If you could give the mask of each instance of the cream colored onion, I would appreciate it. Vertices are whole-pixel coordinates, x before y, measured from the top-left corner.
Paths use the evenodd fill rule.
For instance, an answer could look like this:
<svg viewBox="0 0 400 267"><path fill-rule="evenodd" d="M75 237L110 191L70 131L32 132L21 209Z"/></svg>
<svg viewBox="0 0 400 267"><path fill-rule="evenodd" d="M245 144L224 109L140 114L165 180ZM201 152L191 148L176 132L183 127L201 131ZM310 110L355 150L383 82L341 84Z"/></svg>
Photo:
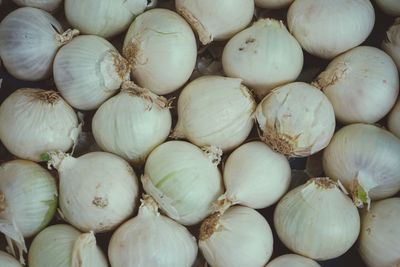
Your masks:
<svg viewBox="0 0 400 267"><path fill-rule="evenodd" d="M391 56L395 63L399 71L400 69L400 19L398 18L397 18L394 23L388 30L386 33L386 39L383 41L382 45L382 49Z"/></svg>
<svg viewBox="0 0 400 267"><path fill-rule="evenodd" d="M400 229L398 226L400 219L400 198L391 198L372 203L371 208L368 212L364 211L362 214L362 227L359 242L359 251L362 258L368 267L390 267L399 266L400 262Z"/></svg>
<svg viewBox="0 0 400 267"><path fill-rule="evenodd" d="M229 76L243 79L243 83L253 89L260 98L264 96L273 88L279 85L294 81L299 75L303 66L303 53L301 47L297 41L287 30L283 22L272 19L260 19L251 26L237 34L228 42L223 51L222 60L224 71Z"/></svg>
<svg viewBox="0 0 400 267"><path fill-rule="evenodd" d="M362 206L364 203L369 204L370 200L376 200L385 198L395 195L400 189L400 152L400 139L396 138L393 134L385 130L372 125L364 124L353 124L340 129L334 136L331 142L324 152L323 157L323 165L326 175L341 182L352 195L355 202L358 206Z"/></svg>
<svg viewBox="0 0 400 267"><path fill-rule="evenodd" d="M388 117L388 129L395 135L399 138L400 138L400 101L397 101L396 105L395 106L390 113Z"/></svg>
<svg viewBox="0 0 400 267"><path fill-rule="evenodd" d="M96 239L93 233L82 233L70 226L65 224L51 225L38 234L33 241L30 248L28 257L29 267L42 267L46 266L69 267L108 267L107 259L101 250L96 244Z"/></svg>
<svg viewBox="0 0 400 267"><path fill-rule="evenodd" d="M274 222L275 228L280 239L290 250L298 254L317 260L326 260L338 257L345 253L356 242L360 229L360 220L357 208L347 196L340 190L338 185L328 178L315 178L310 180L305 184L295 188L282 198L275 209L274 218Z"/></svg>
<svg viewBox="0 0 400 267"><path fill-rule="evenodd" d="M78 109L85 110L97 109L103 102L114 94L121 86L124 81L129 80L130 71L130 67L128 63L119 53L112 44L103 38L92 35L78 36L68 44L60 49L55 58L53 67L54 79L56 85L61 94L70 105Z"/></svg>
<svg viewBox="0 0 400 267"><path fill-rule="evenodd" d="M216 213L207 218L202 224L200 230L199 243L199 247L208 263L212 266L225 267L255 267L264 266L271 256L273 248L273 236L269 224L263 216L251 208L239 206L229 208L224 214Z"/></svg>
<svg viewBox="0 0 400 267"><path fill-rule="evenodd" d="M278 257L273 260L266 265L265 267L321 267L318 263L313 260L299 255L293 254L287 254Z"/></svg>
<svg viewBox="0 0 400 267"><path fill-rule="evenodd" d="M162 144L153 150L150 154L146 162L142 182L144 190L155 199L162 210L171 218L184 225L192 225L198 223L210 214L212 204L223 192L222 178L217 166L216 161L212 153L207 154L197 147L187 142L179 141L171 141Z"/></svg>
<svg viewBox="0 0 400 267"><path fill-rule="evenodd" d="M61 153L50 153L50 158L49 165L54 167L58 170L60 182L60 194L59 199L61 212L65 220L82 231L86 232L93 231L97 233L113 230L130 216L136 207L138 194L138 182L134 171L126 161L119 157L113 154L104 152L92 152L77 158Z"/></svg>
<svg viewBox="0 0 400 267"><path fill-rule="evenodd" d="M214 40L224 40L228 39L238 32L246 27L252 21L254 10L254 0L221 0L217 1L213 0L204 0L200 1L194 0L175 0L176 9L191 25L198 35L200 40L203 45L210 43Z"/></svg>
<svg viewBox="0 0 400 267"><path fill-rule="evenodd" d="M278 9L287 7L295 0L255 0L255 4L260 7L262 8L273 9Z"/></svg>
<svg viewBox="0 0 400 267"><path fill-rule="evenodd" d="M0 265L3 267L22 267L22 265L14 258L8 254L2 251L0 251ZM1 5L1 1L0 3Z"/></svg>
<svg viewBox="0 0 400 267"><path fill-rule="evenodd" d="M73 109L54 91L47 91L40 89L23 88L15 91L0 105L0 139L5 146L11 153L20 158L36 161L41 161L41 155L46 152L55 150L68 151L75 143L80 130L77 116Z"/></svg>
<svg viewBox="0 0 400 267"><path fill-rule="evenodd" d="M306 0L296 0L290 7L287 14L288 26L291 32L296 38L304 49L311 54L322 58L329 59L334 57L348 50L361 44L369 35L373 28L375 20L375 15L373 7L370 0L316 0L312 1Z"/></svg>
<svg viewBox="0 0 400 267"><path fill-rule="evenodd" d="M53 60L59 47L69 42L79 31L73 30L68 30L62 34L63 30L58 21L48 13L40 9L28 7L22 7L8 14L3 20L0 25L0 56L6 69L15 77L22 80L33 81L45 79L50 75L52 68Z"/></svg>
<svg viewBox="0 0 400 267"><path fill-rule="evenodd" d="M284 195L289 187L291 175L291 169L288 161L284 156L273 151L266 145L261 142L256 141L244 144L232 152L225 163L223 177L225 185L226 191L218 200L223 209L230 205L239 204L256 209L264 208L272 205Z"/></svg>
<svg viewBox="0 0 400 267"><path fill-rule="evenodd" d="M61 4L62 0L13 0L13 2L20 6L25 6L39 8L49 12L51 12L58 8Z"/></svg>
<svg viewBox="0 0 400 267"><path fill-rule="evenodd" d="M217 76L203 76L193 81L186 86L181 93L178 100L178 121L172 136L178 138L186 138L191 142L199 146L214 145L224 150L230 150L240 145L248 136L253 126L253 120L252 116L256 107L256 103L248 89L242 84L240 79Z"/></svg>
<svg viewBox="0 0 400 267"><path fill-rule="evenodd" d="M383 118L391 109L395 103L399 92L399 76L396 66L391 58L385 53L377 48L366 46L359 46L335 58L317 78L313 84L323 91L329 99L333 106L336 117L342 123L347 124L359 122L368 123L373 123Z"/></svg>
<svg viewBox="0 0 400 267"><path fill-rule="evenodd" d="M172 120L168 102L165 98L157 96L146 89L141 88L131 83L124 83L121 93L105 102L97 111L94 116L92 122L92 130L96 142L103 150L114 153L137 165L143 164L147 156L155 147L164 142L170 133Z"/></svg>
<svg viewBox="0 0 400 267"><path fill-rule="evenodd" d="M264 98L258 106L255 113L256 119L262 132L262 140L276 151L285 155L292 157L304 157L312 155L326 147L333 135L335 127L335 120L333 108L327 97L315 87L305 83L299 82L295 82L277 88Z"/></svg>
<svg viewBox="0 0 400 267"><path fill-rule="evenodd" d="M400 16L400 2L397 0L375 0L375 2L381 10L390 15L395 16Z"/></svg>
<svg viewBox="0 0 400 267"><path fill-rule="evenodd" d="M65 0L65 14L68 21L73 27L78 29L83 33L97 35L106 38L112 37L126 30L134 18L145 10L148 6L152 6L157 1L151 0L150 2L146 0L77 0Z"/></svg>
<svg viewBox="0 0 400 267"><path fill-rule="evenodd" d="M194 34L187 22L175 12L165 9L154 9L148 11L137 17L131 25L125 37L123 49L123 54L128 61L132 64L132 74L135 80L139 85L148 89L159 95L168 94L180 88L189 78L195 66L197 54L197 47Z"/></svg>
<svg viewBox="0 0 400 267"><path fill-rule="evenodd" d="M137 216L122 225L113 235L110 242L108 253L112 267L142 266L161 267L187 267L192 266L196 258L198 248L195 239L186 228L169 218L159 214L157 205L151 197L145 195Z"/></svg>
<svg viewBox="0 0 400 267"><path fill-rule="evenodd" d="M4 163L0 167L0 230L5 236L12 253L15 256L19 255L21 263L24 263L22 251L27 252L24 239L33 236L45 227L52 220L57 208L57 190L55 181L51 174L39 165L33 162L24 160L15 160ZM14 245L19 250L15 251Z"/></svg>

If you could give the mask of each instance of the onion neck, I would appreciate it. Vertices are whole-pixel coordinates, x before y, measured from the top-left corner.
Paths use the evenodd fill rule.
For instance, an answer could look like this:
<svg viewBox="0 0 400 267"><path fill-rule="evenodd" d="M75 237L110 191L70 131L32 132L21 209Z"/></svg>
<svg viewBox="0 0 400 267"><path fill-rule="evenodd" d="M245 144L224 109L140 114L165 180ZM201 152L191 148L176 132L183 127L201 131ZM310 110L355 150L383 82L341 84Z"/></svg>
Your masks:
<svg viewBox="0 0 400 267"><path fill-rule="evenodd" d="M197 33L200 41L203 45L206 45L212 42L214 38L212 34L205 26L205 25L200 22L187 8L183 7L182 7L177 10L189 23L192 27Z"/></svg>
<svg viewBox="0 0 400 267"><path fill-rule="evenodd" d="M56 39L59 46L62 46L68 43L76 36L80 34L79 30L73 29L69 29L64 32L64 33L56 35Z"/></svg>
<svg viewBox="0 0 400 267"><path fill-rule="evenodd" d="M85 233L80 235L75 242L73 246L72 256L71 263L71 267L82 267L86 266L85 263L85 259L87 255L90 255L90 250L96 249L96 241L95 236L93 232L89 232L91 233Z"/></svg>
<svg viewBox="0 0 400 267"><path fill-rule="evenodd" d="M200 229L199 240L201 241L205 241L209 239L216 231L218 231L222 230L223 225L220 225L220 220L221 214L218 212L211 215L202 222Z"/></svg>
<svg viewBox="0 0 400 267"><path fill-rule="evenodd" d="M47 163L48 169L50 169L54 168L59 171L73 164L76 159L69 155L69 154L61 152L62 151L52 151L54 152L50 152L43 154L42 158L44 158L44 155L47 155Z"/></svg>
<svg viewBox="0 0 400 267"><path fill-rule="evenodd" d="M346 74L349 70L349 65L345 62L342 62L335 64L335 68L331 69L329 69L329 65L327 70L323 71L312 84L314 86L321 90L323 90L333 85L344 78Z"/></svg>
<svg viewBox="0 0 400 267"><path fill-rule="evenodd" d="M112 58L113 63L115 71L117 75L120 80L125 81L129 80L131 68L131 66L128 61L123 57L116 51L112 49L111 48L108 52L108 53Z"/></svg>
<svg viewBox="0 0 400 267"><path fill-rule="evenodd" d="M217 199L217 200L213 205L212 209L212 213L215 213L224 214L226 210L227 210L236 203L229 198L226 193L225 193Z"/></svg>
<svg viewBox="0 0 400 267"><path fill-rule="evenodd" d="M207 156L211 162L212 164L217 165L221 162L223 153L222 149L219 148L219 147L212 145L208 146L203 146L202 149Z"/></svg>
<svg viewBox="0 0 400 267"><path fill-rule="evenodd" d="M133 82L131 81L125 81L124 83L123 81L121 88L121 92L124 93L128 94L132 96L137 96L141 98L147 102L148 104L148 110L151 110L153 106L155 106L160 109L168 109L172 108L172 100L169 100L164 97L160 96L158 96L147 89L139 86Z"/></svg>
<svg viewBox="0 0 400 267"><path fill-rule="evenodd" d="M154 198L149 195L147 195L145 194L141 200L141 205L139 209L139 215L142 216L159 216L160 214L158 211L158 205Z"/></svg>

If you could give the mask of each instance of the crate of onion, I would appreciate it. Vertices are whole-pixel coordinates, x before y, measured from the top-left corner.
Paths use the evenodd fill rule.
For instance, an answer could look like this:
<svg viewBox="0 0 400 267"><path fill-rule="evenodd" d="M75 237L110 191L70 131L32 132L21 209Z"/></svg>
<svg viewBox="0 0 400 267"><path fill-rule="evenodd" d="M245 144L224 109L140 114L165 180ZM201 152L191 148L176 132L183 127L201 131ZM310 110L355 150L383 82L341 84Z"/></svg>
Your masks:
<svg viewBox="0 0 400 267"><path fill-rule="evenodd" d="M389 267L400 266L400 112L399 88L400 48L400 2L396 0L157 0L2 0L0 4L0 234L0 267L7 267L316 267L320 266Z"/></svg>

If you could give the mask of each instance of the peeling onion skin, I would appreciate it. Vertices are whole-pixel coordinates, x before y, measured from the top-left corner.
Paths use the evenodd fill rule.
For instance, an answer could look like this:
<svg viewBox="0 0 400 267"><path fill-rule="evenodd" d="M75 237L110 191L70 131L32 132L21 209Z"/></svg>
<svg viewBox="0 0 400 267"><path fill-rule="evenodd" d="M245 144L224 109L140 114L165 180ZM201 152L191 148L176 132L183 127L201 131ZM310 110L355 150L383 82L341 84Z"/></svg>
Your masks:
<svg viewBox="0 0 400 267"><path fill-rule="evenodd" d="M392 16L400 16L400 2L397 0L375 0L375 2L381 10L388 14Z"/></svg>
<svg viewBox="0 0 400 267"><path fill-rule="evenodd" d="M299 255L293 254L287 254L278 257L268 263L265 267L321 267L318 263L313 260Z"/></svg>
<svg viewBox="0 0 400 267"><path fill-rule="evenodd" d="M254 12L254 0L200 0L176 0L176 9L191 25L199 37L201 43L204 45L208 44L215 40L216 41L228 39L238 32L246 27L252 20Z"/></svg>
<svg viewBox="0 0 400 267"><path fill-rule="evenodd" d="M279 9L287 7L293 2L295 1L293 0L255 0L255 4L260 7L262 8L273 9Z"/></svg>
<svg viewBox="0 0 400 267"><path fill-rule="evenodd" d="M13 0L17 5L22 6L26 6L38 8L42 9L49 12L55 11L61 4L62 0Z"/></svg>
<svg viewBox="0 0 400 267"><path fill-rule="evenodd" d="M305 157L316 153L327 146L333 135L335 128L335 118L333 108L327 97L319 90L313 86L306 83L299 82L295 82L274 89L274 90L263 99L256 109L255 116L262 133L261 139L274 150L289 157Z"/></svg>
<svg viewBox="0 0 400 267"><path fill-rule="evenodd" d="M22 265L13 257L7 253L2 251L0 251L0 265L3 267L22 267ZM1 0L0 3L1 5Z"/></svg>
<svg viewBox="0 0 400 267"><path fill-rule="evenodd" d="M344 124L357 123L375 123L384 117L392 108L396 100L399 93L399 75L395 63L386 53L379 49L367 46L359 46L335 58L317 78L313 84L324 92L332 104L334 109L337 120Z"/></svg>
<svg viewBox="0 0 400 267"><path fill-rule="evenodd" d="M373 7L370 0L315 0L311 1L307 0L296 0L289 8L287 16L288 26L291 32L306 51L315 56L326 59L330 59L348 50L361 44L369 35L373 28L375 20L375 15Z"/></svg>
<svg viewBox="0 0 400 267"><path fill-rule="evenodd" d="M399 71L400 69L400 18L397 18L394 23L388 30L386 33L386 37L382 44L382 49L391 56L395 63Z"/></svg>
<svg viewBox="0 0 400 267"><path fill-rule="evenodd" d="M132 66L132 75L135 82L140 86L150 90L157 95L164 95L172 92L178 89L185 84L190 77L195 67L197 55L197 46L194 34L188 23L180 16L176 13L167 9L155 8L137 16L129 28L124 40L123 49L123 55L129 62Z"/></svg>
<svg viewBox="0 0 400 267"><path fill-rule="evenodd" d="M281 199L276 207L274 214L274 224L279 238L290 250L300 255L308 257L317 260L326 260L335 258L340 256L350 249L352 245L356 242L360 229L360 220L358 210L349 197L342 192L336 183L328 178L314 178L302 185L297 187L288 193Z"/></svg>
<svg viewBox="0 0 400 267"><path fill-rule="evenodd" d="M400 190L400 140L392 134L385 130L372 125L364 124L352 124L345 127L336 132L329 145L325 150L323 154L323 167L326 174L333 179L340 181L353 196L357 200L357 188L359 184L367 194L371 200L377 200L393 196Z"/></svg>
<svg viewBox="0 0 400 267"><path fill-rule="evenodd" d="M400 138L400 100L399 100L389 115L388 120L388 129L395 135L399 138Z"/></svg>
<svg viewBox="0 0 400 267"><path fill-rule="evenodd" d="M372 203L369 211L363 211L361 215L362 222L362 226L358 245L358 249L362 258L368 267L392 267L399 266L400 262L400 229L398 224L400 220L400 198L390 198Z"/></svg>

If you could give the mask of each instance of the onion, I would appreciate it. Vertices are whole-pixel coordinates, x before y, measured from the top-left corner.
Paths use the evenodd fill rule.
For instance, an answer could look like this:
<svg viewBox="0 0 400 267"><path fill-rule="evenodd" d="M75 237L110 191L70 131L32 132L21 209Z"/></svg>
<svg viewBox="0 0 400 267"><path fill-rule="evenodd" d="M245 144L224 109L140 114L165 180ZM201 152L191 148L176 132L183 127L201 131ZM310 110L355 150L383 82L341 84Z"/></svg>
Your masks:
<svg viewBox="0 0 400 267"><path fill-rule="evenodd" d="M294 189L282 198L275 209L274 218L274 222L277 233L281 241L291 250L301 255L318 260L326 260L341 256L354 244L357 239L360 229L360 218L356 207L352 202L339 188L337 184L328 178L315 178L310 180L305 184Z"/></svg>
<svg viewBox="0 0 400 267"><path fill-rule="evenodd" d="M262 140L277 152L292 157L305 157L316 153L326 147L333 135L335 127L335 120L333 108L327 97L315 87L305 83L299 82L295 82L277 88L264 98L258 106L255 113L256 119L262 132Z"/></svg>
<svg viewBox="0 0 400 267"><path fill-rule="evenodd" d="M255 90L256 94L261 98L267 94L272 88L295 80L299 75L303 66L303 52L298 42L287 30L284 24L280 21L269 19L260 19L251 26L237 34L228 42L223 51L222 60L224 71L229 76L243 79L243 83Z"/></svg>
<svg viewBox="0 0 400 267"><path fill-rule="evenodd" d="M146 0L100 0L102 1L94 0L65 0L65 14L68 21L71 25L86 34L92 34L107 38L112 37L126 30L129 26L129 25L136 16L140 14L149 6L154 5L155 0L148 1Z"/></svg>
<svg viewBox="0 0 400 267"><path fill-rule="evenodd" d="M365 46L359 46L335 58L321 74L317 78L314 84L326 94L333 106L336 117L339 121L346 124L358 122L373 123L383 118L390 110L394 105L399 92L399 78L396 66L391 58L385 53L377 48Z"/></svg>
<svg viewBox="0 0 400 267"><path fill-rule="evenodd" d="M78 109L85 110L97 109L102 103L114 94L121 86L123 82L129 79L130 71L130 67L128 63L119 53L112 44L100 37L89 35L84 36L79 36L60 49L55 58L53 67L55 84L62 95L70 105Z"/></svg>
<svg viewBox="0 0 400 267"><path fill-rule="evenodd" d="M73 30L68 30L62 34L62 28L58 21L48 13L39 9L28 7L24 7L16 10L8 14L3 20L0 25L0 56L8 72L18 79L30 81L42 80L50 76L53 60L59 47L69 42L79 31Z"/></svg>
<svg viewBox="0 0 400 267"><path fill-rule="evenodd" d="M11 241L13 241L17 248L21 263L24 263L22 252L27 251L25 244L24 237L28 238L36 234L50 222L56 212L57 204L57 190L54 178L43 168L34 162L22 160L14 160L1 165L0 170L0 232L4 233L10 248L13 255L16 256L17 254Z"/></svg>
<svg viewBox="0 0 400 267"><path fill-rule="evenodd" d="M321 267L318 263L313 260L310 259L299 255L293 254L285 254L287 255L283 255L276 258L272 261L268 263L265 267L288 267L292 266L299 267Z"/></svg>
<svg viewBox="0 0 400 267"><path fill-rule="evenodd" d="M119 157L110 153L102 152L92 152L77 158L64 154L63 153L49 153L50 158L49 165L55 167L58 171L60 179L60 194L59 199L61 212L65 220L82 231L86 232L93 231L97 233L109 231L114 229L131 215L135 208L138 195L138 183L137 178L133 170L128 163Z"/></svg>
<svg viewBox="0 0 400 267"><path fill-rule="evenodd" d="M130 27L125 37L123 49L123 54L129 61L132 65L132 75L139 85L148 89L159 95L168 94L180 88L189 78L195 66L197 54L197 47L194 33L184 19L174 12L166 9L154 9L144 13L136 18Z"/></svg>
<svg viewBox="0 0 400 267"><path fill-rule="evenodd" d="M159 97L148 90L139 87L131 83L124 83L121 93L107 101L98 109L93 118L92 123L92 130L95 138L100 147L106 151L114 153L137 165L143 164L148 154L157 146L164 142L170 133L172 120L168 102L164 97Z"/></svg>
<svg viewBox="0 0 400 267"><path fill-rule="evenodd" d="M400 198L391 198L372 203L369 212L362 212L362 227L359 242L359 251L362 258L364 260L368 267L390 267L398 266L400 263L400 229L397 224L400 220Z"/></svg>
<svg viewBox="0 0 400 267"><path fill-rule="evenodd" d="M123 224L113 235L111 239L108 251L111 264L114 267L139 266L164 267L185 267L192 266L196 258L198 248L195 239L186 228L172 220L158 213L158 207L154 200L150 197L145 195L140 208L138 216Z"/></svg>
<svg viewBox="0 0 400 267"><path fill-rule="evenodd" d="M398 101L395 106L390 113L388 119L388 129L399 138L400 138L400 101Z"/></svg>
<svg viewBox="0 0 400 267"><path fill-rule="evenodd" d="M77 116L73 110L56 92L39 89L24 88L14 92L0 105L0 139L5 146L10 152L18 157L35 161L42 161L41 155L46 152L55 150L68 151L76 142L80 129Z"/></svg>
<svg viewBox="0 0 400 267"><path fill-rule="evenodd" d="M253 267L264 266L271 256L273 248L273 236L269 224L263 216L253 209L239 206L229 208L224 214L216 213L207 218L202 224L200 230L199 247L208 263L212 266L225 267Z"/></svg>
<svg viewBox="0 0 400 267"><path fill-rule="evenodd" d="M395 195L400 189L400 157L400 140L389 132L372 125L362 124L354 124L345 127L338 131L334 136L331 142L324 152L323 157L323 165L326 175L336 180L338 180L350 191L355 202L358 206L369 205L370 200L376 200L385 198Z"/></svg>
<svg viewBox="0 0 400 267"><path fill-rule="evenodd" d="M399 71L400 69L400 19L396 19L394 23L388 30L386 33L386 37L382 44L382 49L391 56L395 63Z"/></svg>
<svg viewBox="0 0 400 267"><path fill-rule="evenodd" d="M397 0L375 0L375 2L381 10L390 15L395 16L400 16L400 2Z"/></svg>
<svg viewBox="0 0 400 267"><path fill-rule="evenodd" d="M187 142L179 141L171 141L162 144L153 150L146 161L144 173L142 180L144 190L155 199L162 210L171 218L184 225L192 225L198 223L210 214L212 203L222 194L223 188L221 175L216 164L215 157L212 153L207 154L195 146Z"/></svg>
<svg viewBox="0 0 400 267"><path fill-rule="evenodd" d="M200 1L194 0L175 0L176 9L191 25L198 35L200 40L203 45L210 43L214 40L224 40L228 39L248 25L252 21L254 10L254 0L221 0L217 1L213 0L204 0Z"/></svg>
<svg viewBox="0 0 400 267"><path fill-rule="evenodd" d="M333 1L327 0L316 0L312 1L306 0L296 0L289 8L287 16L289 29L299 42L304 49L311 54L326 59L330 59L348 50L361 44L369 35L373 28L375 20L375 15L373 7L369 0L337 0Z"/></svg>
<svg viewBox="0 0 400 267"><path fill-rule="evenodd" d="M13 2L20 6L26 6L39 8L49 12L51 12L58 8L61 4L62 0L13 0Z"/></svg>
<svg viewBox="0 0 400 267"><path fill-rule="evenodd" d="M260 7L262 8L273 9L278 9L287 7L295 0L255 0L255 4Z"/></svg>
<svg viewBox="0 0 400 267"><path fill-rule="evenodd" d="M46 266L69 267L87 267L91 266L102 267L108 267L107 260L103 253L97 245L96 247L96 240L93 233L81 233L69 225L61 224L50 226L38 234L32 242L29 252L29 267L42 267Z"/></svg>
<svg viewBox="0 0 400 267"><path fill-rule="evenodd" d="M272 205L282 197L287 190L290 184L291 172L289 162L284 156L273 151L266 145L261 142L251 142L241 146L231 153L224 166L224 172L223 177L226 189L226 192L218 200L218 206L223 209L235 204L239 204L256 209L261 209Z"/></svg>
<svg viewBox="0 0 400 267"><path fill-rule="evenodd" d="M193 81L186 86L181 93L178 100L178 122L171 137L180 138L186 138L196 145L201 146L213 145L225 150L230 150L240 145L247 137L252 129L253 123L252 115L256 107L256 103L247 87L242 85L240 79L215 76L204 76Z"/></svg>
<svg viewBox="0 0 400 267"><path fill-rule="evenodd" d="M0 265L3 267L22 267L22 265L16 260L13 257L6 253L2 251L0 251Z"/></svg>

